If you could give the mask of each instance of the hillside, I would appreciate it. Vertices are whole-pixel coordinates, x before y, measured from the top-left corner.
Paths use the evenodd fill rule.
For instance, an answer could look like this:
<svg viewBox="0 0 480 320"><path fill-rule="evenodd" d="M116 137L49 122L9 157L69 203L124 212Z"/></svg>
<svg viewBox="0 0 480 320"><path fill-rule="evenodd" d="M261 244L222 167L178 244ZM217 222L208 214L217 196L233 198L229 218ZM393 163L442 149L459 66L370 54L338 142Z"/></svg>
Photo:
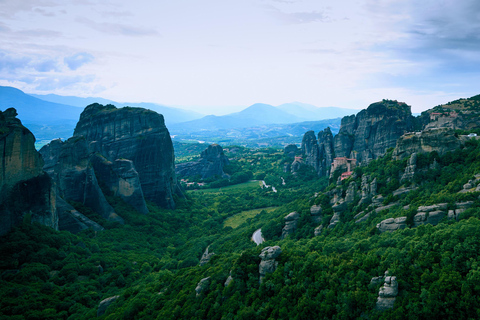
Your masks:
<svg viewBox="0 0 480 320"><path fill-rule="evenodd" d="M26 318L93 319L196 319L476 319L480 314L478 279L480 272L480 138L466 135L470 129L437 128L402 135L395 146L344 175L342 170L333 170L330 176L319 176L312 166L302 162L294 172L285 169L285 164L291 163L296 155L276 149L223 148L230 162L225 168L226 174L247 173L257 180L232 186L188 191L185 198L175 198L176 210L162 209L147 201L149 214L139 214L122 200L106 192L107 201L125 221L124 225L107 221L94 212L84 211L106 229L101 232L87 230L75 235L65 232L58 232L25 219L21 225L0 239L0 317L7 319ZM391 101L385 101L360 117L371 123L377 107L408 108ZM259 228L265 241L257 246L250 238ZM442 137L447 137L456 143L442 145ZM72 203L78 211L86 210L82 206ZM421 141L415 149L411 142ZM407 155L406 149L417 151Z"/></svg>

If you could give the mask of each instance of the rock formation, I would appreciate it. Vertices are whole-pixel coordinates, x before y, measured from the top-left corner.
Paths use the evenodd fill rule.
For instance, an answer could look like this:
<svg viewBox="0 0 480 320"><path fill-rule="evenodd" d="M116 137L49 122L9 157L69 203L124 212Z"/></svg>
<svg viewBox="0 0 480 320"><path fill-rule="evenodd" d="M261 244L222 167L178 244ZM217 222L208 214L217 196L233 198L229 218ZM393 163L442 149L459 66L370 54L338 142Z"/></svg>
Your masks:
<svg viewBox="0 0 480 320"><path fill-rule="evenodd" d="M45 160L45 164L44 169L50 176L55 183L57 188L57 196L67 201L79 202L88 207L106 219L122 223L123 219L116 214L114 210L107 201L100 187L93 167L90 162L90 154L87 142L83 137L73 137L65 142L59 140L55 140L41 148L40 152ZM66 230L73 232L73 229L80 227L78 226ZM69 209L63 213L68 215ZM67 226L63 223L62 226Z"/></svg>
<svg viewBox="0 0 480 320"><path fill-rule="evenodd" d="M454 130L448 129L431 129L418 132L404 134L397 142L393 155L393 159L400 160L409 157L414 153L427 153L435 151L439 154L442 155L449 151L457 149L468 139L464 137L456 137Z"/></svg>
<svg viewBox="0 0 480 320"><path fill-rule="evenodd" d="M390 218L382 221L378 224L377 225L378 230L382 233L387 231L391 232L397 230L406 228L406 217L400 217L396 218Z"/></svg>
<svg viewBox="0 0 480 320"><path fill-rule="evenodd" d="M202 256L200 260L199 265L202 266L208 263L210 260L215 254L214 252L209 253L209 246L208 246Z"/></svg>
<svg viewBox="0 0 480 320"><path fill-rule="evenodd" d="M133 207L140 213L146 214L149 212L147 208L139 176L132 161L127 159L117 159L114 161L109 161L102 155L98 153L95 153L90 156L90 160L97 177L112 194L121 198Z"/></svg>
<svg viewBox="0 0 480 320"><path fill-rule="evenodd" d="M420 225L427 224L437 225L440 221L447 213L447 203L442 203L429 206L420 206L417 211L417 213L414 217L414 228Z"/></svg>
<svg viewBox="0 0 480 320"><path fill-rule="evenodd" d="M322 222L323 218L322 209L321 205L313 205L310 209L311 217L312 215L312 220L314 223L318 223Z"/></svg>
<svg viewBox="0 0 480 320"><path fill-rule="evenodd" d="M417 154L416 153L412 153L410 157L409 161L405 169L405 171L401 178L401 182L407 181L413 179L413 178L415 174L417 158Z"/></svg>
<svg viewBox="0 0 480 320"><path fill-rule="evenodd" d="M319 172L321 163L319 147L318 146L317 140L315 136L314 131L309 131L304 134L301 145L301 151L304 156L304 160L305 164L313 167L316 172Z"/></svg>
<svg viewBox="0 0 480 320"><path fill-rule="evenodd" d="M383 101L371 104L367 109L361 111L355 116L349 116L342 119L340 131L334 138L334 149L336 157L344 157L356 159L358 163L383 156L388 148L395 147L398 138L405 133L413 130L413 117L409 106L404 103L400 103L396 101L384 100Z"/></svg>
<svg viewBox="0 0 480 320"><path fill-rule="evenodd" d="M118 159L126 159L131 160L138 174L145 198L165 208L175 208L173 196L177 189L174 162L174 152L170 135L165 125L163 116L155 112L146 109L125 107L118 109L112 105L104 106L96 103L86 107L81 115L74 132L74 137L83 136L91 146L91 150L100 153L109 161L113 162Z"/></svg>
<svg viewBox="0 0 480 320"><path fill-rule="evenodd" d="M26 214L30 215L32 221L58 229L58 217L55 204L55 190L50 178L43 170L43 160L34 147L35 138L31 132L21 124L20 120L16 118L17 114L16 109L10 108L0 113L0 155L1 159L0 174L0 185L1 189L0 200L0 235L7 233L15 226L21 223Z"/></svg>
<svg viewBox="0 0 480 320"><path fill-rule="evenodd" d="M260 266L259 264L260 283L262 283L264 278L265 277L267 273L273 273L278 265L278 262L274 260L282 253L281 248L278 246L272 246L274 247L269 246L262 249L261 253L259 256L261 259Z"/></svg>
<svg viewBox="0 0 480 320"><path fill-rule="evenodd" d="M384 311L393 308L396 297L398 294L398 284L397 280L395 276L385 276L384 285L380 288L378 297L376 305L376 309L380 311Z"/></svg>
<svg viewBox="0 0 480 320"><path fill-rule="evenodd" d="M328 176L329 174L328 170L332 163L335 157L334 148L334 140L333 135L329 127L328 127L318 133L318 142L320 154L320 158L321 166L324 171L324 174Z"/></svg>
<svg viewBox="0 0 480 320"><path fill-rule="evenodd" d="M290 158L294 158L297 154L298 153L298 149L297 145L293 144L288 144L290 145L285 146L284 151L284 155Z"/></svg>
<svg viewBox="0 0 480 320"><path fill-rule="evenodd" d="M116 300L121 296L117 295L105 299L101 301L98 307L97 312L97 317L99 317L103 315L106 311L108 307L116 301Z"/></svg>
<svg viewBox="0 0 480 320"><path fill-rule="evenodd" d="M321 235L321 234L323 230L323 225L320 225L314 229L314 236L318 236Z"/></svg>
<svg viewBox="0 0 480 320"><path fill-rule="evenodd" d="M187 177L200 176L201 179L205 179L216 176L225 177L226 175L223 170L224 166L229 165L229 160L225 155L221 146L217 144L211 144L207 149L202 152L198 161L188 162L176 165L175 169L176 173L179 177Z"/></svg>
<svg viewBox="0 0 480 320"><path fill-rule="evenodd" d="M197 297L209 287L210 283L210 277L206 277L206 278L201 279L197 285L195 289Z"/></svg>
<svg viewBox="0 0 480 320"><path fill-rule="evenodd" d="M281 237L283 240L286 236L294 233L296 229L298 220L300 216L298 212L291 212L291 213L284 217L285 223L285 225L282 231L282 235Z"/></svg>

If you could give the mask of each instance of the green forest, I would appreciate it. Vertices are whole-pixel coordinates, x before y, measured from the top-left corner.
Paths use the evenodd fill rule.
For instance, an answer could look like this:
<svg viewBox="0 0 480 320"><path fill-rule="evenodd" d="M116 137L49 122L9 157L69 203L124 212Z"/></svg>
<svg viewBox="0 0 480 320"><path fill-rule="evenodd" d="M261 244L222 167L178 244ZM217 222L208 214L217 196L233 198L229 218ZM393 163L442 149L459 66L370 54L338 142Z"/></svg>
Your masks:
<svg viewBox="0 0 480 320"><path fill-rule="evenodd" d="M232 147L225 151L232 162L225 171L237 181L210 182L208 189L187 190L184 197L176 197L177 210L165 210L148 203L149 215L140 215L119 198L108 196L108 201L125 221L124 225L107 221L77 203L71 204L106 228L100 232L87 230L77 234L56 231L30 221L27 214L22 224L0 239L0 319L96 319L100 301L110 297L119 296L98 319L465 319L480 319L480 191L461 192L465 184L480 173L480 142L472 138L461 149L442 155L433 152L418 155L416 174L410 181L400 181L409 159L393 160L391 148L383 157L355 169L354 176L338 183L336 173L331 179L320 177L306 165L295 175L284 172L284 164L291 161L281 150ZM363 176L376 180L378 193L383 195L383 205L398 204L377 213L369 202L358 205L360 198L349 205L334 228L327 228L334 213L328 192L338 187L346 192L351 181L361 182ZM414 227L413 217L419 206L447 203L448 209L453 209L457 203L468 201L474 203L454 219L443 218L437 226L427 224ZM381 283L372 283L371 278L383 276L386 271L398 279L398 292L393 309L380 312L375 307ZM260 284L260 252L267 246L281 246L275 271L267 274ZM381 234L377 226L383 219L407 216L407 228ZM300 215L295 233L281 238L285 215L295 211ZM322 218L320 223L314 221L310 209L314 205L322 205ZM266 241L259 245L252 241L252 234L260 227ZM200 267L199 262L207 247L215 253L207 263ZM354 217L361 212L371 213L366 221L357 224ZM201 279L209 277L209 282L198 294L195 290ZM393 195L400 187L413 188L410 192ZM324 227L320 235L314 237L314 231L321 223ZM262 188L260 180L276 188ZM192 148L192 155L199 150Z"/></svg>

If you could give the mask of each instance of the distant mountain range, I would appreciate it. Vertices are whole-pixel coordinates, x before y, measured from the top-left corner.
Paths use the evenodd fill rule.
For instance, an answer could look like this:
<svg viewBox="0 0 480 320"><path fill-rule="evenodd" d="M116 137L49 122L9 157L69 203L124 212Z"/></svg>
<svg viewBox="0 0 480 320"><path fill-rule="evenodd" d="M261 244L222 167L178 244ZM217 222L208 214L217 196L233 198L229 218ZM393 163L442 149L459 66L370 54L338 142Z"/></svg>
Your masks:
<svg viewBox="0 0 480 320"><path fill-rule="evenodd" d="M234 130L245 128L253 128L240 135L244 138L260 130L266 131L257 138L271 138L274 131L282 136L281 130L277 132L266 127L275 128L281 125L338 118L355 113L359 110L332 107L318 108L312 105L296 102L283 104L277 107L271 105L259 103L252 105L241 111L222 116L209 115L205 116L199 113L152 103L121 103L111 100L95 97L85 98L70 96L27 94L20 90L12 87L0 86L0 111L12 107L17 110L19 119L32 131L37 139L38 146L56 138L67 139L73 135L73 130L84 107L93 103L112 104L118 107L128 106L145 108L163 114L167 127L172 135L201 139L202 132L206 138L220 135L218 130L224 130L223 133L231 136L238 136ZM284 131L283 135L293 135ZM311 126L307 126L309 130L312 130ZM335 126L338 121L333 121Z"/></svg>

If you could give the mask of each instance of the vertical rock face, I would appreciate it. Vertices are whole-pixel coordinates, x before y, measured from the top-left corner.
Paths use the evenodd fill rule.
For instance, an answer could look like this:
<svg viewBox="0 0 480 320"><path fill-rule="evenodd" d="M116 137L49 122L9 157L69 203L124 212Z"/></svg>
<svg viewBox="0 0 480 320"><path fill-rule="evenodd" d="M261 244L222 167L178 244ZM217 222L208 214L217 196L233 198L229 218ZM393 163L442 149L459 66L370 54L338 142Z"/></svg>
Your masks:
<svg viewBox="0 0 480 320"><path fill-rule="evenodd" d="M94 143L95 149L112 162L118 159L127 159L132 161L139 176L145 198L154 202L162 207L171 208L175 207L173 196L176 190L176 182L173 145L168 131L165 125L163 116L152 111L144 109L127 107L118 109L111 105L104 106L99 104L93 104L86 107L81 115L74 132L75 137L84 136L87 142Z"/></svg>
<svg viewBox="0 0 480 320"><path fill-rule="evenodd" d="M225 166L229 164L229 160L225 155L223 149L220 145L216 144L212 144L206 149L202 152L198 161L184 163L176 165L175 170L177 175L183 177L190 177L198 175L203 179L205 179L216 176L222 177L226 176L223 170Z"/></svg>
<svg viewBox="0 0 480 320"><path fill-rule="evenodd" d="M322 167L326 169L326 168L330 167L335 157L334 148L334 140L333 135L329 127L318 133L318 141L321 159L322 161Z"/></svg>
<svg viewBox="0 0 480 320"><path fill-rule="evenodd" d="M352 115L343 117L341 121L341 125L340 129L338 133L334 138L334 151L336 157L349 157L353 147L354 141L354 137L356 126L356 115Z"/></svg>
<svg viewBox="0 0 480 320"><path fill-rule="evenodd" d="M40 151L45 160L44 170L51 176L57 187L57 196L67 201L72 201L81 203L90 208L105 218L114 221L123 222L123 219L116 214L114 210L107 201L99 185L95 171L90 161L90 154L87 142L82 136L69 138L65 143L60 140L55 140L43 147ZM65 230L72 231L70 229Z"/></svg>
<svg viewBox="0 0 480 320"><path fill-rule="evenodd" d="M55 208L55 191L49 177L43 171L43 160L34 147L35 139L32 133L21 124L20 120L16 118L17 114L15 109L10 108L0 113L0 185L1 189L0 200L0 235L5 234L15 226L21 223L25 214L31 214L31 220L58 229L58 218Z"/></svg>
<svg viewBox="0 0 480 320"><path fill-rule="evenodd" d="M358 163L371 159L375 159L384 154L388 148L395 147L397 141L403 134L412 130L414 125L410 107L404 103L400 103L396 101L385 100L371 104L366 110L362 110L355 116L343 117L340 130L335 137L334 142L335 155L338 157L346 157L355 158Z"/></svg>
<svg viewBox="0 0 480 320"><path fill-rule="evenodd" d="M290 158L294 158L298 151L298 149L297 145L293 144L288 144L290 145L285 146L284 151L284 155L290 157Z"/></svg>
<svg viewBox="0 0 480 320"><path fill-rule="evenodd" d="M320 153L316 137L315 136L314 131L309 131L304 134L304 136L302 140L301 147L302 152L305 156L305 164L313 167L317 173L320 169Z"/></svg>
<svg viewBox="0 0 480 320"><path fill-rule="evenodd" d="M149 212L146 205L138 173L135 168L131 160L123 159L118 159L112 162L108 160L100 154L96 153L90 156L90 160L98 178L113 194L115 196L121 197L125 202L131 205L139 212L145 214Z"/></svg>

